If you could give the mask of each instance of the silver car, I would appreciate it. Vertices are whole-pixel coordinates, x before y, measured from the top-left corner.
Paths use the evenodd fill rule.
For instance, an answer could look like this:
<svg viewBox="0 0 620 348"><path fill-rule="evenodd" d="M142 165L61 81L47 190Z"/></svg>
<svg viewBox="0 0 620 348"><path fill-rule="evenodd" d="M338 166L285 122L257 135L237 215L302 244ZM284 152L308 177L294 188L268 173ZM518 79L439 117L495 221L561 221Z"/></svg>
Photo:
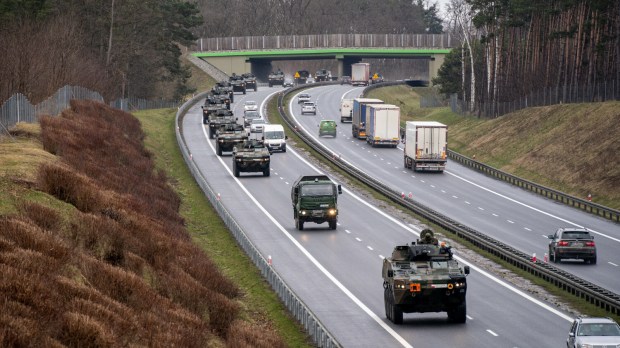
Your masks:
<svg viewBox="0 0 620 348"><path fill-rule="evenodd" d="M304 102L302 105L301 109L301 113L302 115L307 113L311 114L316 115L316 107L314 103L315 102Z"/></svg>
<svg viewBox="0 0 620 348"><path fill-rule="evenodd" d="M613 320L609 318L595 317L580 317L575 319L570 329L567 341L567 348L579 348L620 347L620 326Z"/></svg>

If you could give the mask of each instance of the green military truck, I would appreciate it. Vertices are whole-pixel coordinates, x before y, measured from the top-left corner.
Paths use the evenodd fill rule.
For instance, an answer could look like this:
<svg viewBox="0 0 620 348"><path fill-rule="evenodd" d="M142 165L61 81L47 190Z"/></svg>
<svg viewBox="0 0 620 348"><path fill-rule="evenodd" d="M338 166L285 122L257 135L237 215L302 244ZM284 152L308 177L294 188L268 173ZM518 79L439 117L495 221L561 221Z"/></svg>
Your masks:
<svg viewBox="0 0 620 348"><path fill-rule="evenodd" d="M466 323L466 293L467 289L466 276L470 273L469 266L460 267L458 261L453 258L451 248L443 243L440 246L431 229L424 229L420 235L420 239L410 245L395 246L392 256L384 259L382 271L386 317L394 323L403 324L403 313L426 312L447 312L449 320L458 323Z"/></svg>
<svg viewBox="0 0 620 348"><path fill-rule="evenodd" d="M324 175L312 175L308 176L300 176L293 184L291 194L295 222L297 230L304 230L304 222L313 222L319 224L328 222L330 229L335 230L337 226L338 209L337 208L337 196L342 193L341 185L337 185L328 177Z"/></svg>
<svg viewBox="0 0 620 348"><path fill-rule="evenodd" d="M249 89L253 89L256 93L257 89L257 81L255 75L251 73L246 73L242 74L242 76L244 79L246 88Z"/></svg>
<svg viewBox="0 0 620 348"><path fill-rule="evenodd" d="M229 124L235 124L237 119L231 110L223 109L218 109L208 115L209 134L209 138L214 138L218 129L222 126Z"/></svg>
<svg viewBox="0 0 620 348"><path fill-rule="evenodd" d="M221 156L224 151L228 152L233 151L235 146L242 143L249 138L243 125L238 124L234 123L230 123L221 126L216 132L216 151L217 155Z"/></svg>
<svg viewBox="0 0 620 348"><path fill-rule="evenodd" d="M264 144L263 142L255 139L246 139L242 144L238 144L233 149L233 172L235 177L239 177L241 172L262 172L263 176L270 176L270 152Z"/></svg>

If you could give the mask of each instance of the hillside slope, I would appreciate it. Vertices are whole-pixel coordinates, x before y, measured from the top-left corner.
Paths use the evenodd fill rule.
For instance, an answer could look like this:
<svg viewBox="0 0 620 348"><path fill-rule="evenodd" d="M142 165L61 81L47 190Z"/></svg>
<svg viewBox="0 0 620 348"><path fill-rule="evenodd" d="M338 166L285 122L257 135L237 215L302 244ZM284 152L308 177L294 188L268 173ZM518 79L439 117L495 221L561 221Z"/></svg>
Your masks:
<svg viewBox="0 0 620 348"><path fill-rule="evenodd" d="M371 92L370 96L381 98L387 102L403 107L403 120L436 120L449 125L449 148L470 157L475 155L477 160L492 166L549 187L583 198L591 193L593 201L620 210L620 127L620 102L569 104L529 108L494 119L488 120L460 116L452 113L448 108L419 108L419 94L428 93L425 89L397 86L382 88Z"/></svg>
<svg viewBox="0 0 620 348"><path fill-rule="evenodd" d="M244 308L243 293L236 282L224 276L210 259L192 241L179 210L182 201L170 186L164 173L155 169L151 154L143 145L144 134L137 119L131 115L96 102L72 100L71 107L60 116L41 118L41 125L25 125L13 131L14 138L0 138L0 293L0 346L77 347L159 346L164 347L243 347L247 346L280 347L286 346L269 324L247 320L253 313Z"/></svg>

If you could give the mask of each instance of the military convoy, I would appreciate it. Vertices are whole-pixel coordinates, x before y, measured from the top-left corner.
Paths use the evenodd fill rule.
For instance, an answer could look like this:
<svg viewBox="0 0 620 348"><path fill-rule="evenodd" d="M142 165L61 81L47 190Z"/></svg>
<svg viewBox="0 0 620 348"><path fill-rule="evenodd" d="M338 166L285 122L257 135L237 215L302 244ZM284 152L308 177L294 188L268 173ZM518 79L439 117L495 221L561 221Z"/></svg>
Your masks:
<svg viewBox="0 0 620 348"><path fill-rule="evenodd" d="M233 163L233 172L235 177L239 177L241 172L262 172L263 176L270 176L270 152L263 142L255 139L247 139L242 143L238 144L233 149L232 159Z"/></svg>
<svg viewBox="0 0 620 348"><path fill-rule="evenodd" d="M420 233L420 239L410 245L400 245L395 247L391 256L383 260L382 272L384 292L385 316L395 324L403 324L403 313L426 312L447 312L449 320L458 323L466 323L466 294L467 288L466 277L470 272L469 266L461 267L453 257L451 247L437 241L432 230L426 229Z"/></svg>
<svg viewBox="0 0 620 348"><path fill-rule="evenodd" d="M338 215L337 200L338 194L342 193L341 185L334 183L328 176L322 175L312 175L308 176L301 176L292 184L291 196L294 214L295 223L297 230L304 230L304 222L313 222L319 224L328 222L329 228L333 230L337 229L337 221Z"/></svg>

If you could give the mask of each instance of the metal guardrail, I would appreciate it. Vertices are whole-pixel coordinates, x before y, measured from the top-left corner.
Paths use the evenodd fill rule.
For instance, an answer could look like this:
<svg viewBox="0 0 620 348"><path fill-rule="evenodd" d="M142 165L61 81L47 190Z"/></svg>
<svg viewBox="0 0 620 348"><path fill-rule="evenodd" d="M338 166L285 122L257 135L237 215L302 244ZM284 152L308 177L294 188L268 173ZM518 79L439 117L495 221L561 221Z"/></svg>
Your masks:
<svg viewBox="0 0 620 348"><path fill-rule="evenodd" d="M453 151L448 149L448 157L470 168L490 176L504 181L519 187L570 206L607 219L616 222L620 222L620 211L576 197L554 189L523 179L511 174L482 163ZM370 86L363 90L362 96L366 96L368 92L374 89L387 86L406 84L405 81L378 84ZM401 134L405 131L401 127Z"/></svg>
<svg viewBox="0 0 620 348"><path fill-rule="evenodd" d="M531 256L464 225L407 197L402 197L400 192L395 191L382 182L355 167L328 149L322 144L306 134L291 119L283 106L283 101L285 96L307 86L300 86L288 90L278 95L278 108L280 115L289 128L307 144L327 160L339 168L387 197L398 204L440 226L444 229L473 244L477 247L533 275L541 278L550 283L615 315L620 315L620 295L598 286L542 261L531 262Z"/></svg>
<svg viewBox="0 0 620 348"><path fill-rule="evenodd" d="M204 92L196 96L181 106L176 115L176 136L179 147L186 163L196 181L210 202L231 232L241 247L251 259L291 313L302 325L318 347L336 348L341 346L306 305L291 289L277 273L249 239L244 231L231 214L221 203L216 194L209 185L202 173L194 161L183 136L182 120L189 108L204 98L208 92Z"/></svg>

